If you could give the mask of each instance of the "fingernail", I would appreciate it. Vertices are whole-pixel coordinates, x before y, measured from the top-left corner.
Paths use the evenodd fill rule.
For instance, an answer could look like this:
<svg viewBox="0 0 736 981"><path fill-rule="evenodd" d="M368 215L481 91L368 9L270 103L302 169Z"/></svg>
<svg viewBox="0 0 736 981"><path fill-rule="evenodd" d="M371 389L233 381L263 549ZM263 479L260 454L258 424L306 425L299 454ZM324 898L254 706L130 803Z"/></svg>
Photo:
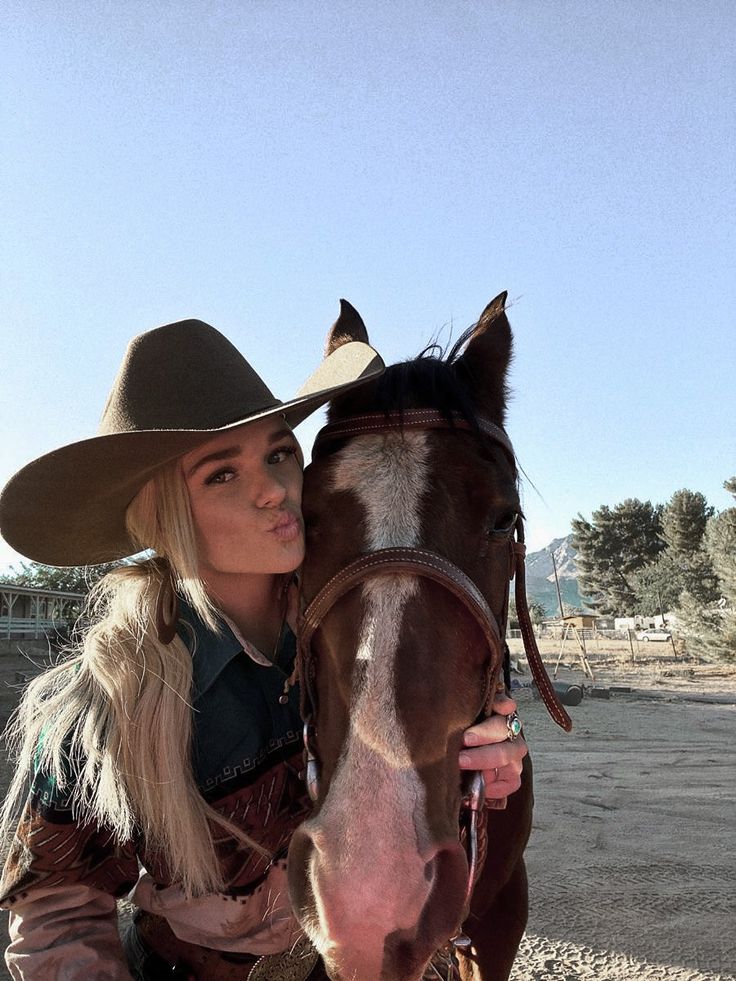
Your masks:
<svg viewBox="0 0 736 981"><path fill-rule="evenodd" d="M466 732L464 735L464 744L468 746L474 746L478 744L479 740L477 734L473 732Z"/></svg>
<svg viewBox="0 0 736 981"><path fill-rule="evenodd" d="M459 763L460 767L469 767L472 765L472 761L470 755L466 753L461 752L459 756Z"/></svg>

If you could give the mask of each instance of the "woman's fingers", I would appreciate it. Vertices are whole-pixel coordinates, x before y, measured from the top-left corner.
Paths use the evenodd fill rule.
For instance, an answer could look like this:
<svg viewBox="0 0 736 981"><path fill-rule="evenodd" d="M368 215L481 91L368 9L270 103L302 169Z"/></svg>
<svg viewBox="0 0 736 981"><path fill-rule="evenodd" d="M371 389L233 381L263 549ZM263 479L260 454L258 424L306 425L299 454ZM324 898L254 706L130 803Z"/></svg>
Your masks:
<svg viewBox="0 0 736 981"><path fill-rule="evenodd" d="M493 771L489 772L484 772L485 784L485 796L490 799L496 799L506 797L515 792L521 787L521 772L508 768L503 771L498 771L498 779L493 779Z"/></svg>
<svg viewBox="0 0 736 981"><path fill-rule="evenodd" d="M519 789L521 784L522 762L528 751L524 738L519 738L512 743L500 744L464 751L460 755L460 764L462 769L481 770L484 776L486 797L494 799L505 797Z"/></svg>
<svg viewBox="0 0 736 981"><path fill-rule="evenodd" d="M494 701L493 714L465 731L463 739L464 747L460 754L459 761L461 769L479 770L484 772L487 798L502 798L518 790L521 782L522 760L529 750L522 736L510 741L507 718L517 710L516 702L504 694L499 694Z"/></svg>
<svg viewBox="0 0 736 981"><path fill-rule="evenodd" d="M528 754L528 747L522 736L511 742L507 740L483 745L472 748L466 748L461 751L459 761L461 769L490 770L511 767L516 769L520 772L524 756Z"/></svg>
<svg viewBox="0 0 736 981"><path fill-rule="evenodd" d="M506 716L517 710L517 704L514 699L504 693L498 693L495 698L492 707L492 712L498 714Z"/></svg>
<svg viewBox="0 0 736 981"><path fill-rule="evenodd" d="M478 746L490 743L497 743L508 739L508 730L506 722L507 717L516 712L517 708L516 702L507 696L501 695L496 697L493 704L493 714L466 730L463 737L465 747Z"/></svg>

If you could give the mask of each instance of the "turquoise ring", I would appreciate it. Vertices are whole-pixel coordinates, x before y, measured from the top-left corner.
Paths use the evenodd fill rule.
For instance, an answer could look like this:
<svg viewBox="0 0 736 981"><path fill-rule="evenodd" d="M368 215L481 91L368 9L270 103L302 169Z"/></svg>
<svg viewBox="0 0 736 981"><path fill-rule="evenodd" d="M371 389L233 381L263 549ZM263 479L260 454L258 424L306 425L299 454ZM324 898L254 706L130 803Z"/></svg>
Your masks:
<svg viewBox="0 0 736 981"><path fill-rule="evenodd" d="M513 741L520 736L522 729L522 724L517 712L514 712L506 717L507 736L507 740Z"/></svg>

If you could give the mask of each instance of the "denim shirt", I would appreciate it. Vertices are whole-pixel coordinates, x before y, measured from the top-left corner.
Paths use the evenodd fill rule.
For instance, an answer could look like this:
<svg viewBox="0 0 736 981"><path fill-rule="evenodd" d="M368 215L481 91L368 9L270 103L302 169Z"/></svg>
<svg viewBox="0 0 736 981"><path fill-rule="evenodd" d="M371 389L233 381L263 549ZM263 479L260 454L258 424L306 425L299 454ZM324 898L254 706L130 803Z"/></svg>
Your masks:
<svg viewBox="0 0 736 981"><path fill-rule="evenodd" d="M286 704L280 703L286 681L293 669L296 650L295 636L286 623L280 637L274 663L267 666L254 659L255 652L237 638L228 623L221 621L222 634L216 635L199 620L188 607L183 607L179 633L193 652L193 696L194 718L193 765L198 785L208 801L252 781L276 762L293 755L301 739L298 686L290 687Z"/></svg>
<svg viewBox="0 0 736 981"><path fill-rule="evenodd" d="M251 783L276 763L293 756L301 740L298 684L288 689L288 703L281 704L285 683L293 670L296 653L296 638L287 623L283 626L272 665L251 645L237 638L226 620L220 619L220 633L213 633L184 600L180 600L181 611L178 634L192 653L192 694L193 716L192 764L198 787L209 802ZM65 794L60 792L51 776L36 770L31 789L31 799L36 807L63 820L71 817L71 790Z"/></svg>

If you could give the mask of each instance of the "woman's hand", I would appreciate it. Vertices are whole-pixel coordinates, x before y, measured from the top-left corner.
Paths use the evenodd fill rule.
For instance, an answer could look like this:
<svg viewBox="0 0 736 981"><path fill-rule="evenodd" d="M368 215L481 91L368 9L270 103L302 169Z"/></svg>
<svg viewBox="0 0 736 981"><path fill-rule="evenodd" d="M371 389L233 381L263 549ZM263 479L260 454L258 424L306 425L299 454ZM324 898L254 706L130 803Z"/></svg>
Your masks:
<svg viewBox="0 0 736 981"><path fill-rule="evenodd" d="M497 694L493 704L493 715L466 730L463 737L464 747L459 757L460 769L483 770L486 797L492 799L503 798L519 789L521 782L522 760L529 750L522 735L512 741L508 739L506 720L517 708L515 701L504 694Z"/></svg>

